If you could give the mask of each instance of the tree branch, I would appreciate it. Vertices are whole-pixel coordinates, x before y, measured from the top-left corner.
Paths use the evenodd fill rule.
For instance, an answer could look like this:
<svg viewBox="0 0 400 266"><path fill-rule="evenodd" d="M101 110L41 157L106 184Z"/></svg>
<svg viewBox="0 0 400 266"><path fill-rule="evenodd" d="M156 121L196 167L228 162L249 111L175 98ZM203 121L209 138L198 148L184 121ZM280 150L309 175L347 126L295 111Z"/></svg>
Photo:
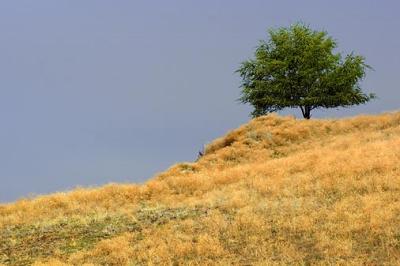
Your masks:
<svg viewBox="0 0 400 266"><path fill-rule="evenodd" d="M302 112L303 117L305 117L305 109L304 111L303 106L299 106Z"/></svg>

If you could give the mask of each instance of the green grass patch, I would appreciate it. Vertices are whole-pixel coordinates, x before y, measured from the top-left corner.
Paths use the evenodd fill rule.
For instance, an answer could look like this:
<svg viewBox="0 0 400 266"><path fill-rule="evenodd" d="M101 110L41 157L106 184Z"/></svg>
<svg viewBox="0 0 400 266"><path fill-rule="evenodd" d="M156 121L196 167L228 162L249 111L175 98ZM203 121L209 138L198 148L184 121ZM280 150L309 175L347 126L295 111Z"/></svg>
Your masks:
<svg viewBox="0 0 400 266"><path fill-rule="evenodd" d="M194 217L206 212L203 208L196 208L192 209L180 208L150 207L143 205L132 216L116 214L100 218L96 217L87 217L84 219L67 219L51 224L41 225L24 225L12 226L0 229L0 263L11 265L29 265L38 259L51 257L55 257L66 260L69 255L78 251L90 249L97 243L102 240L111 238L126 232L140 232L143 228L162 225L174 220L182 220L190 217Z"/></svg>

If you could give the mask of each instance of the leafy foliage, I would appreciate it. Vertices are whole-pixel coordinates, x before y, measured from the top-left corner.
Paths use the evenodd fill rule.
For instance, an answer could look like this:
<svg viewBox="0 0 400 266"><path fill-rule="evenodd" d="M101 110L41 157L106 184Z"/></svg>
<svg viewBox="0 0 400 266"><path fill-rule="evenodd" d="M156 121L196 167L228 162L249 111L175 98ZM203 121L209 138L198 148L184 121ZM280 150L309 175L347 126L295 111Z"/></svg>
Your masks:
<svg viewBox="0 0 400 266"><path fill-rule="evenodd" d="M270 39L266 41L261 41L255 52L255 58L243 62L238 71L242 79L242 95L240 99L243 103L249 103L254 106L253 117L280 110L287 107L300 107L304 118L310 119L312 110L318 108L325 108L346 107L365 103L374 98L374 94L364 94L359 86L359 82L365 75L366 68L370 68L365 62L365 58L352 53L344 57L339 53L332 53L337 46L336 42L323 31L315 31L302 24L295 24L290 27L269 30Z"/></svg>

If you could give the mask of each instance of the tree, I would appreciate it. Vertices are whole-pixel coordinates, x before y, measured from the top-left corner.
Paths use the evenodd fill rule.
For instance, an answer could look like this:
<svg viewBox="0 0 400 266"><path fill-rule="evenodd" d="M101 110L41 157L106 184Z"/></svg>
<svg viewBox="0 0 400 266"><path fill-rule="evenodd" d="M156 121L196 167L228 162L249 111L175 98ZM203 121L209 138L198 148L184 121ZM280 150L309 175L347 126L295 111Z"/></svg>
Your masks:
<svg viewBox="0 0 400 266"><path fill-rule="evenodd" d="M297 23L287 28L269 29L269 41L261 41L255 52L255 58L243 62L237 71L242 79L242 94L239 100L243 103L249 103L255 108L251 116L256 117L271 112L277 111L287 107L294 108L300 107L304 118L310 119L312 110L319 108L326 108L347 107L365 103L374 98L374 94L363 94L358 82L364 78L366 69L370 68L365 62L365 58L351 53L343 58L341 54L332 52L338 44L324 31L314 31L305 25Z"/></svg>

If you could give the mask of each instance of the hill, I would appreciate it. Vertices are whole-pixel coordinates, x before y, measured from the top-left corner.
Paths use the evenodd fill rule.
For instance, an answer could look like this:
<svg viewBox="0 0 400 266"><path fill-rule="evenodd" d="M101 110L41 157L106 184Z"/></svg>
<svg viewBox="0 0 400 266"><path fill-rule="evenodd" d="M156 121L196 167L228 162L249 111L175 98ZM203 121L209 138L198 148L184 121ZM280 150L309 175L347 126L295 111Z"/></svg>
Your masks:
<svg viewBox="0 0 400 266"><path fill-rule="evenodd" d="M400 112L371 116L361 116L343 119L316 120L298 120L294 118L271 115L257 118L209 144L206 148L205 155L196 162L176 164L143 185L121 185L113 184L94 189L82 189L29 199L22 199L12 204L0 205L0 264L11 265L111 265L183 264L204 265L285 265L289 264L396 265L400 260Z"/></svg>

